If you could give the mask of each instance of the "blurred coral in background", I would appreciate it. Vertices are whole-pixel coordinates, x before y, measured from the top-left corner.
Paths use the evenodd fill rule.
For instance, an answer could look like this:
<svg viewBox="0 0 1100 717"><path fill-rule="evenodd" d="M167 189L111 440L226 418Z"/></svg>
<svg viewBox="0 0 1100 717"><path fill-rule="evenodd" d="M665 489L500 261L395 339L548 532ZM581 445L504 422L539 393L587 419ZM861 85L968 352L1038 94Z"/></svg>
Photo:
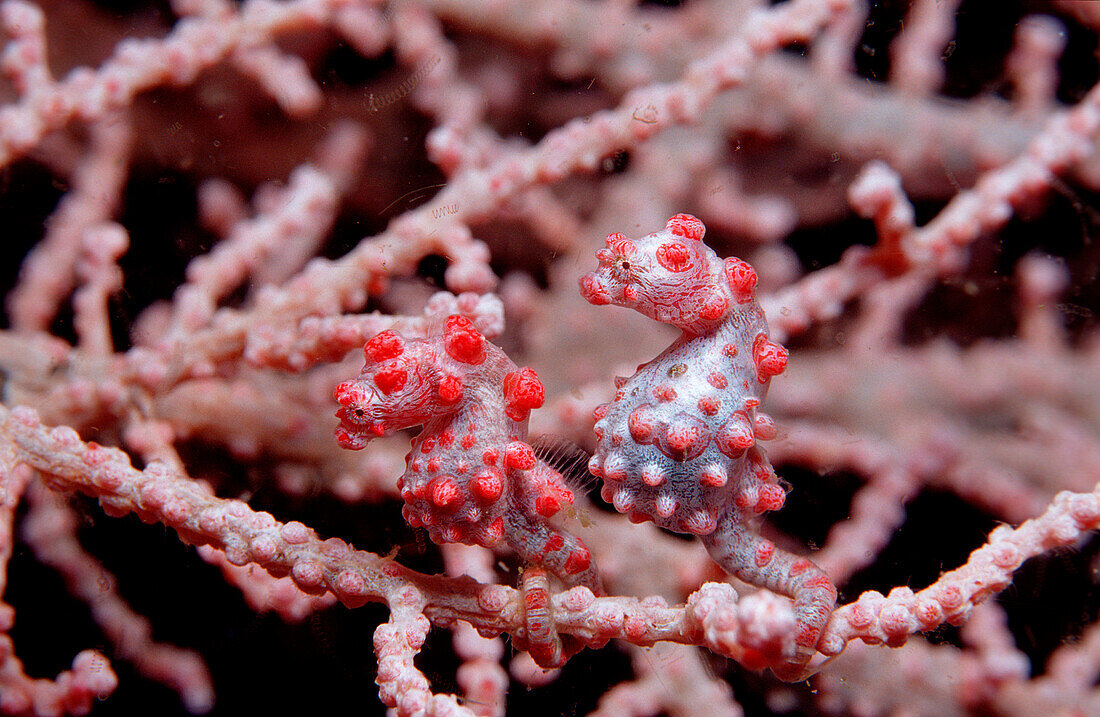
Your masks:
<svg viewBox="0 0 1100 717"><path fill-rule="evenodd" d="M2 0L0 151L5 300L0 355L0 714L322 713L623 715L888 714L1100 714L1100 599L1095 568L1100 550L1100 298L1097 200L1100 192L1100 3L1064 1L644 0L194 0L158 1ZM788 495L761 528L770 545L816 562L840 591L806 681L784 684L763 668L795 643L792 601L724 575L699 542L619 515L583 468L597 445L594 410L614 398L616 382L675 340L677 332L625 309L588 306L577 287L610 232L642 237L682 212L698 216L718 257L749 261L773 338L791 352L762 407L775 420L764 449ZM606 593L561 584L506 546L437 545L403 520L400 486L410 435L381 436L355 453L339 448L334 387L360 373L364 343L384 330L421 340L454 314L537 374L546 395L522 407L538 457L565 475L575 497L541 513L588 548ZM566 644L563 667L543 671L528 652L537 620L552 644Z"/></svg>

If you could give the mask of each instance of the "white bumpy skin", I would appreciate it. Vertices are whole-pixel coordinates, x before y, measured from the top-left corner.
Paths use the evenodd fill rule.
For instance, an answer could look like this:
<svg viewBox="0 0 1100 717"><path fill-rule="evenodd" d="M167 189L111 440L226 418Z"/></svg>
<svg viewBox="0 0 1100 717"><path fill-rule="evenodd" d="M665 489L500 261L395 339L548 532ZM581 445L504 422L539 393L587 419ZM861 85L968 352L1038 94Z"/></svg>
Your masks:
<svg viewBox="0 0 1100 717"><path fill-rule="evenodd" d="M739 579L793 597L797 622L793 648L780 658L775 673L785 679L800 680L836 601L836 589L825 573L812 562L779 549L756 533L762 512L781 508L786 494L758 441L775 437L773 420L758 410L772 377L785 370L787 350L769 340L766 319L755 297L756 271L738 258L720 259L702 240L705 228L697 218L683 214L672 217L663 230L633 241L618 233L607 236L607 247L596 252L600 267L580 280L581 293L590 303L621 305L683 330L682 335L658 357L640 366L633 377L617 380L615 400L596 409L597 448L588 469L603 481L602 496L635 522L649 520L666 529L698 535L716 562Z"/></svg>

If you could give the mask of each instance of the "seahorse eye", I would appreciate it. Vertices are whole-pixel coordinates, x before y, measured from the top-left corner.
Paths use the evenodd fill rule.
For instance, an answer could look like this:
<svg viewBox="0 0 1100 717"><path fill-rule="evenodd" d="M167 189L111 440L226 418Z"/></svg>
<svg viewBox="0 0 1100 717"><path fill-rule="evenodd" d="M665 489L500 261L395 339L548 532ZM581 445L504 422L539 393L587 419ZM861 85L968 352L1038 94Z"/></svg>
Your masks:
<svg viewBox="0 0 1100 717"><path fill-rule="evenodd" d="M613 261L613 270L620 274L629 274L632 270L632 264L628 257L620 253Z"/></svg>

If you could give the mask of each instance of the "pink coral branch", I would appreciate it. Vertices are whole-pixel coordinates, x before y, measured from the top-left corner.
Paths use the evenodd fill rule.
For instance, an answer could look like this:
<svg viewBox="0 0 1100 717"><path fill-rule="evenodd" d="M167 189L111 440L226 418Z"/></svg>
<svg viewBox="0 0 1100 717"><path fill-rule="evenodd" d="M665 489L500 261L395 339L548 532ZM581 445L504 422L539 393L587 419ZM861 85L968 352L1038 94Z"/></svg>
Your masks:
<svg viewBox="0 0 1100 717"><path fill-rule="evenodd" d="M900 645L914 632L931 630L946 622L955 624L965 622L972 608L1010 585L1012 574L1025 560L1055 548L1073 545L1086 533L1100 527L1100 485L1090 493L1061 492L1042 515L1024 522L1018 529L1002 526L992 532L987 543L972 553L965 564L943 575L933 584L915 593L908 588L895 588L886 598L874 591L863 594L857 601L836 610L827 627L820 646L823 654L837 655L848 641L858 638L870 644Z"/></svg>

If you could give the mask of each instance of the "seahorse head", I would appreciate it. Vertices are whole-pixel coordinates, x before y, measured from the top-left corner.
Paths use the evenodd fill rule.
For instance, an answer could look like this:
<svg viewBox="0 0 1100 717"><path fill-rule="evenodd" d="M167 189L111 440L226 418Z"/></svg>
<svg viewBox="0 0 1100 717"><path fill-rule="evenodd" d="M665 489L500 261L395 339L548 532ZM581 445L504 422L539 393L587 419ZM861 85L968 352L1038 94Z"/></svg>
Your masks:
<svg viewBox="0 0 1100 717"><path fill-rule="evenodd" d="M441 339L406 339L394 331L383 331L364 345L365 365L358 378L338 384L333 395L341 407L336 414L341 422L335 433L338 441L344 448L361 449L372 439L403 428L419 425L456 410L464 395L463 379L459 373L447 369L448 364L476 365L485 360L487 342L467 318L455 315L447 319Z"/></svg>
<svg viewBox="0 0 1100 717"><path fill-rule="evenodd" d="M612 304L632 308L653 319L674 325L692 333L698 333L718 323L730 309L731 295L722 273L722 263L711 249L701 241L706 227L692 215L680 214L669 219L664 229L633 241L618 232L608 235L605 248L596 251L599 267L580 279L581 294L591 303L597 305Z"/></svg>

